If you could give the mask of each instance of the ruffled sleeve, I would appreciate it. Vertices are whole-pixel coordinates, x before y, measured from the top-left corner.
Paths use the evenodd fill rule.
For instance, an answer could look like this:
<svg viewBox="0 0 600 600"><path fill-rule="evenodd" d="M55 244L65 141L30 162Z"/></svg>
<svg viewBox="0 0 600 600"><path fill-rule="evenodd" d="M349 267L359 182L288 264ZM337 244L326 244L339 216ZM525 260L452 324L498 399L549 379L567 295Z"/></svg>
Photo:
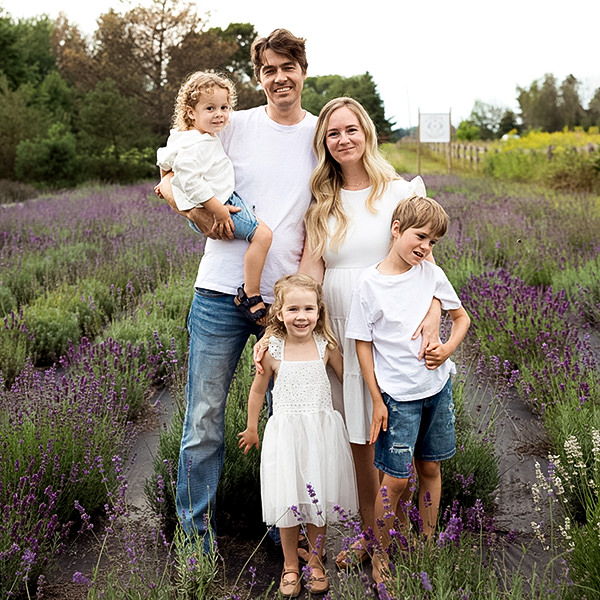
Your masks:
<svg viewBox="0 0 600 600"><path fill-rule="evenodd" d="M275 336L271 336L269 343L268 351L275 360L283 360L283 339Z"/></svg>
<svg viewBox="0 0 600 600"><path fill-rule="evenodd" d="M417 176L409 182L413 194L415 194L422 197L426 197L427 195L426 187L423 180L421 176Z"/></svg>

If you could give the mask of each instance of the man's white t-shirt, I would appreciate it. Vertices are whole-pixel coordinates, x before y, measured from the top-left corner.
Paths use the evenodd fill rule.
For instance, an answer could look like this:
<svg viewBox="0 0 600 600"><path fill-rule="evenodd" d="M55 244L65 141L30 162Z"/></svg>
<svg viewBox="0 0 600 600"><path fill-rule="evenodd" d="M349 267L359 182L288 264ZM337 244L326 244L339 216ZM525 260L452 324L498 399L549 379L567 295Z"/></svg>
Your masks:
<svg viewBox="0 0 600 600"><path fill-rule="evenodd" d="M427 261L423 261L400 275L382 275L375 266L368 268L361 277L353 294L347 322L346 338L372 342L375 373L380 390L398 401L407 401L427 398L439 392L445 384L450 374L455 372L454 363L448 359L435 370L426 369L424 359L417 360L422 338L410 339L428 311L434 297L439 299L444 310L458 309L462 305L455 291L441 268Z"/></svg>
<svg viewBox="0 0 600 600"><path fill-rule="evenodd" d="M235 190L250 206L254 206L256 214L273 231L273 241L266 260L261 282L261 294L266 302L273 302L273 285L282 275L296 273L304 245L304 217L311 198L309 183L310 176L317 163L312 148L312 140L317 117L307 112L300 123L290 126L280 125L267 116L266 106L232 113L230 124L220 136L225 150L234 166L235 176ZM243 281L243 263L248 244L243 240L217 240L207 239L204 255L200 263L195 286L234 295Z"/></svg>

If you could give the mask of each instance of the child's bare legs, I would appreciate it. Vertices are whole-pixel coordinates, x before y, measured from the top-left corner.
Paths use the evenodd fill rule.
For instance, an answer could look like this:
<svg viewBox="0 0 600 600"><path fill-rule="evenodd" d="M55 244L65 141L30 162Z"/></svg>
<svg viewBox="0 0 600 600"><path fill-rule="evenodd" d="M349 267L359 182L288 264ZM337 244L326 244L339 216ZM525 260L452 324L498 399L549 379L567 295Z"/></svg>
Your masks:
<svg viewBox="0 0 600 600"><path fill-rule="evenodd" d="M407 523L408 520L405 509L402 509L398 515L395 512L400 500L404 501L410 497L409 478L397 478L384 473L380 488L387 488L386 492L379 491L376 497L374 508L374 518L376 523L381 523L382 526L377 525L374 530L383 551L381 554L375 553L372 558L373 578L377 584L384 580L385 576L382 572L386 567L385 552L388 548L390 544L390 539L389 530L395 527L395 520L397 516L401 523Z"/></svg>
<svg viewBox="0 0 600 600"><path fill-rule="evenodd" d="M359 510L362 522L363 530L367 531L370 526L375 531L374 505L380 486L380 474L378 469L374 465L375 449L375 445L369 444L356 444L352 443L351 446L355 467L359 500Z"/></svg>
<svg viewBox="0 0 600 600"><path fill-rule="evenodd" d="M419 486L419 512L423 525L423 534L430 538L434 532L436 527L441 496L441 462L417 460L415 458L415 468L418 476Z"/></svg>
<svg viewBox="0 0 600 600"><path fill-rule="evenodd" d="M267 255L272 241L272 233L269 227L265 225L262 221L258 220L258 225L250 242L244 258L244 291L249 298L255 296L260 295L260 285L262 273ZM248 309L253 312L266 306L261 302L253 306Z"/></svg>
<svg viewBox="0 0 600 600"><path fill-rule="evenodd" d="M313 524L307 524L307 535L309 547L309 558L307 564L311 569L310 582L310 588L313 593L323 593L328 590L329 584L322 561L322 556L325 542L326 526L319 527Z"/></svg>
<svg viewBox="0 0 600 600"><path fill-rule="evenodd" d="M280 590L284 596L290 596L295 590L296 584L300 579L298 552L298 540L300 525L292 527L280 527L280 532L281 544L284 557L284 563L283 572ZM286 592L284 588L284 582L288 582L287 589L291 591Z"/></svg>

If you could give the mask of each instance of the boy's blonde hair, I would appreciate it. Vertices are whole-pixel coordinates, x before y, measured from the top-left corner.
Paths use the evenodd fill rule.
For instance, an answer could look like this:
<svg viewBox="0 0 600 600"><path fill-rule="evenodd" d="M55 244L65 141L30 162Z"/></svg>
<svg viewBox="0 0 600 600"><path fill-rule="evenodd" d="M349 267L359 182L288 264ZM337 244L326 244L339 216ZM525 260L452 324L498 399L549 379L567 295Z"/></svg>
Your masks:
<svg viewBox="0 0 600 600"><path fill-rule="evenodd" d="M436 201L428 197L422 197L415 195L399 202L393 213L390 226L397 220L399 224L399 234L410 228L420 228L429 225L433 236L440 238L444 236L447 230L449 220L449 216L441 205Z"/></svg>
<svg viewBox="0 0 600 600"><path fill-rule="evenodd" d="M228 91L228 101L231 108L234 108L236 101L236 94L234 84L226 77L208 72L198 71L189 75L180 88L175 103L175 108L172 123L174 129L181 131L185 131L193 128L194 124L188 115L188 108L194 108L200 100L202 95L212 95L215 87L219 87Z"/></svg>
<svg viewBox="0 0 600 600"><path fill-rule="evenodd" d="M268 318L268 322L265 334L267 338L273 335L278 337L285 338L287 334L284 324L278 317L282 309L285 302L285 295L292 287L315 292L318 310L319 314L314 332L324 337L328 344L329 349L334 350L338 345L330 324L327 310L323 298L322 286L315 280L306 274L298 273L291 275L286 275L280 278L276 283L274 287L274 301L269 310Z"/></svg>

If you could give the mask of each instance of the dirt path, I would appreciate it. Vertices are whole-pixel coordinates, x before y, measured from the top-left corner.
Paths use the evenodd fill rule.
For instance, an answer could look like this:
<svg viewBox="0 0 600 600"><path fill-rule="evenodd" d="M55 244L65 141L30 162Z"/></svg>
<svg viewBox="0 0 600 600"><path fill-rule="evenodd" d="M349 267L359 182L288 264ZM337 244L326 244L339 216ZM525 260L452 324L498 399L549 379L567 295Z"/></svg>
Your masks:
<svg viewBox="0 0 600 600"><path fill-rule="evenodd" d="M547 444L542 426L518 398L510 398L503 407L497 407L495 444L500 461L501 484L498 491L496 521L497 529L501 534L516 533L516 540L506 553L506 565L510 568L519 565L525 576L548 559L533 536L531 521L540 519L533 509L531 485L535 480L535 461L539 461L545 471L547 462L542 455ZM161 429L171 419L174 403L168 392L162 391L157 399L151 426L138 436L134 449L135 463L128 473L128 501L131 511L130 521L133 527L159 526L157 518L148 507L144 493L144 482L152 473L152 461L155 454ZM229 531L219 538L224 567L225 585L230 586L238 579L241 589L247 588L250 577L245 561L254 553L250 564L256 568L257 578L253 596L257 596L267 590L272 581L278 581L282 566L281 552L267 539L257 548L259 540L239 539ZM72 575L76 570L88 575L97 562L99 545L92 539L78 541L62 558L58 568L50 572L44 597L50 600L86 600L86 589L84 585L72 583ZM341 536L330 535L327 542L328 566L332 583L336 581L336 571L333 558L342 546ZM479 410L487 412L491 408L484 403ZM523 557L522 546L528 549ZM300 597L308 599L308 593Z"/></svg>

